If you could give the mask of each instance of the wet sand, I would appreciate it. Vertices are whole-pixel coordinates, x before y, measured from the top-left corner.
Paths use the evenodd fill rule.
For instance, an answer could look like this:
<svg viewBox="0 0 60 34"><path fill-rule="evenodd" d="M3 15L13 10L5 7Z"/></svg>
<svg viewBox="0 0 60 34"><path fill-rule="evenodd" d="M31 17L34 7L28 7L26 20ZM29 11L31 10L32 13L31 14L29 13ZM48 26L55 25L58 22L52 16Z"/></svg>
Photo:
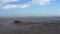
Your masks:
<svg viewBox="0 0 60 34"><path fill-rule="evenodd" d="M38 24L34 24L30 23L32 24L9 24L11 25L7 24L9 25L4 24L6 25L2 24L0 27L0 34L60 34L60 24L58 23L52 23L46 24L48 23Z"/></svg>

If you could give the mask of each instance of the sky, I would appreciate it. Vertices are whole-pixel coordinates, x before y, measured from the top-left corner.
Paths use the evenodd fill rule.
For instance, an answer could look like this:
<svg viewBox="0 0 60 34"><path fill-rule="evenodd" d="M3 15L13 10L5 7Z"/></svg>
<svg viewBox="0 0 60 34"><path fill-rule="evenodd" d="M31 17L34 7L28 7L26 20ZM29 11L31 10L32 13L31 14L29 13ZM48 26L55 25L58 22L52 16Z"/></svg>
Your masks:
<svg viewBox="0 0 60 34"><path fill-rule="evenodd" d="M0 0L0 17L28 17L41 16L60 16L60 0Z"/></svg>

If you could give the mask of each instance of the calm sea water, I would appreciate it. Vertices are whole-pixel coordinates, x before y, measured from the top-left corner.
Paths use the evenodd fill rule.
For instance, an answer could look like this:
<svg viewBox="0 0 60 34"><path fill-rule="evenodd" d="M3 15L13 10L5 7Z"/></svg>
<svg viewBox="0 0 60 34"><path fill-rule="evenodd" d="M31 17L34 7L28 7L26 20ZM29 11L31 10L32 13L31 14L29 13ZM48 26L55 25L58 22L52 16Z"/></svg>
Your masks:
<svg viewBox="0 0 60 34"><path fill-rule="evenodd" d="M4 28L3 29L9 28L12 29L10 28L15 29L19 27L15 26L17 25L12 22L8 21L6 22L0 22L0 29ZM53 21L60 21L60 18L39 18L35 19L29 19L34 22L35 20L36 24L38 22L42 22ZM21 26L20 25L20 27L21 27ZM23 27L22 26L22 28L23 28ZM25 27L24 26L24 28L25 28ZM26 26L26 28L27 28L27 27Z"/></svg>

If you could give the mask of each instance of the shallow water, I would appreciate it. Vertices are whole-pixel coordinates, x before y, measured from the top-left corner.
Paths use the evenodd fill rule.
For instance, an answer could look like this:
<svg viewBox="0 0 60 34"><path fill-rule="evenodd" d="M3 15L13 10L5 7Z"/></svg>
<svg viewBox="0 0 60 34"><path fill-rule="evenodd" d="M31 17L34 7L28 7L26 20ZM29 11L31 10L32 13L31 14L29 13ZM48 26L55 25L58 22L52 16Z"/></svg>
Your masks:
<svg viewBox="0 0 60 34"><path fill-rule="evenodd" d="M46 22L42 23L41 22L35 22L35 24L34 24L34 21L32 25L32 22L27 22L27 23L26 22L21 24L14 24L13 22L10 21L6 21L6 22L0 22L0 34L6 34L7 33L7 34L13 34L16 33L16 34L20 34L20 31L22 34L60 34L60 26L57 26L56 24L52 25L51 24L48 26L48 24L45 24ZM58 21L59 19L54 18L51 20L51 19L46 19L46 21ZM43 20L44 22L45 20L42 19L41 21ZM13 33L13 32L15 32ZM25 24L26 23L26 24Z"/></svg>

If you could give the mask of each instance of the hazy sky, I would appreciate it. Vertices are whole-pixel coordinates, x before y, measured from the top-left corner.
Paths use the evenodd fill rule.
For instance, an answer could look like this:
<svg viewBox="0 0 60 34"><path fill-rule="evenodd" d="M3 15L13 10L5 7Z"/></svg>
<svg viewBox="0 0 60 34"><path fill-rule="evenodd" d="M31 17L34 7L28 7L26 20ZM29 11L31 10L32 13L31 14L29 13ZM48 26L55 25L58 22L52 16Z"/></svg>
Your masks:
<svg viewBox="0 0 60 34"><path fill-rule="evenodd" d="M19 17L32 16L60 16L60 0L0 0L0 17Z"/></svg>

